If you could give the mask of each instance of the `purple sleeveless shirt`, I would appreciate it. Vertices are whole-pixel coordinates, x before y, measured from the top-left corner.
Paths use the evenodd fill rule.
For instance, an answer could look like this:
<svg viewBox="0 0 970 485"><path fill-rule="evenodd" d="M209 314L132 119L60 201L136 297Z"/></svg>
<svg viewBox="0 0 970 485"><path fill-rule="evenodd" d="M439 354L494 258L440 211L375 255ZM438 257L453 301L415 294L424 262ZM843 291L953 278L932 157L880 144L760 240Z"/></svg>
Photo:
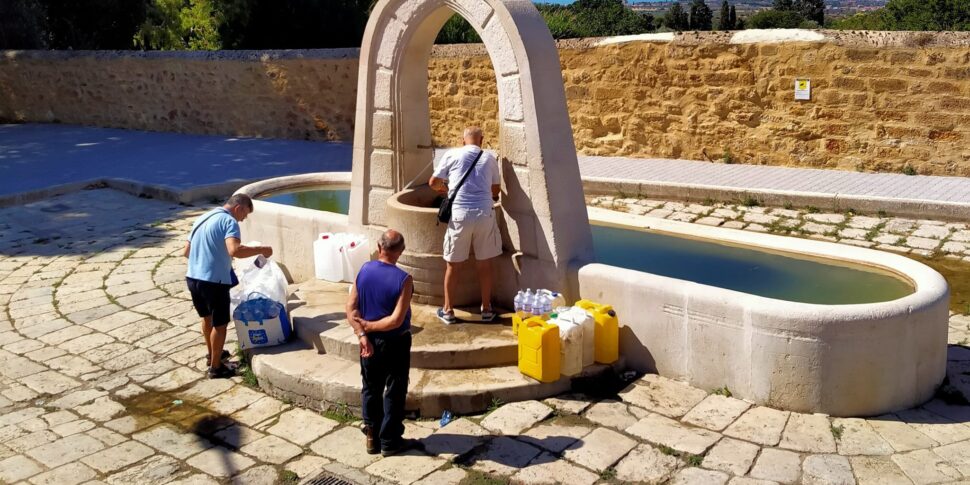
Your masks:
<svg viewBox="0 0 970 485"><path fill-rule="evenodd" d="M410 275L396 266L379 261L369 261L363 265L359 272L355 283L358 295L358 309L363 319L370 321L375 321L392 314L402 291L405 280ZM383 332L373 332L368 334L377 337L383 337L401 335L410 328L411 312L409 308L402 324L396 329Z"/></svg>

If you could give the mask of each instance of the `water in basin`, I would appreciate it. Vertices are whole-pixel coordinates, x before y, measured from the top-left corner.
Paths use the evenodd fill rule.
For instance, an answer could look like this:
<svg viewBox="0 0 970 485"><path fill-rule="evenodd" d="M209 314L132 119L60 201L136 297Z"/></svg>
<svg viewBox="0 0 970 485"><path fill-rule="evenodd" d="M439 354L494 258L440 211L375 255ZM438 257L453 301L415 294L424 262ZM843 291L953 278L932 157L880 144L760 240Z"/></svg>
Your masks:
<svg viewBox="0 0 970 485"><path fill-rule="evenodd" d="M824 304L846 304L888 301L910 294L915 291L909 283L884 273L750 249L637 230L594 225L592 230L596 260L601 263L787 301ZM350 193L348 188L312 189L278 193L259 198L265 201L343 214L348 214Z"/></svg>
<svg viewBox="0 0 970 485"><path fill-rule="evenodd" d="M259 197L259 200L293 206L348 215L349 210L350 192L349 188L333 189L319 189L312 188L304 190L281 192Z"/></svg>
<svg viewBox="0 0 970 485"><path fill-rule="evenodd" d="M592 225L592 231L596 260L601 263L787 301L822 304L850 304L879 302L893 300L913 293L914 288L903 280L884 273L750 249L631 229Z"/></svg>

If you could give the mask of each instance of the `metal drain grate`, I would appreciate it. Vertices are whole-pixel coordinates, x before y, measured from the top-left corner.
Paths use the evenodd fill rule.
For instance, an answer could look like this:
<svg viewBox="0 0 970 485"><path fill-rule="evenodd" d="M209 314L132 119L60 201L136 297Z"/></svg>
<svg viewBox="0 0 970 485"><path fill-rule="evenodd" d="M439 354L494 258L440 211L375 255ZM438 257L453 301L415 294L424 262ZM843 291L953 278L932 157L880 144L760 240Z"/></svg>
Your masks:
<svg viewBox="0 0 970 485"><path fill-rule="evenodd" d="M341 478L325 472L326 473L322 473L308 482L304 482L304 485L356 485L353 483L345 480Z"/></svg>

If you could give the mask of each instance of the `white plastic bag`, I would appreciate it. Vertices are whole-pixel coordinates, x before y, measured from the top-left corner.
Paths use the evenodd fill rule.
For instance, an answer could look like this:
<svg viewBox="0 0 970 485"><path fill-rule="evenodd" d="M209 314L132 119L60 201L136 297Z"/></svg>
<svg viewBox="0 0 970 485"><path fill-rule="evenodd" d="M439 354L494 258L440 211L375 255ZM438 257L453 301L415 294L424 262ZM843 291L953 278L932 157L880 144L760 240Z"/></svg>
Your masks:
<svg viewBox="0 0 970 485"><path fill-rule="evenodd" d="M240 347L244 349L280 344L288 340L292 329L286 306L288 297L287 282L284 273L274 261L260 256L239 260L237 275L240 283L230 291L230 309ZM247 245L260 245L254 242Z"/></svg>

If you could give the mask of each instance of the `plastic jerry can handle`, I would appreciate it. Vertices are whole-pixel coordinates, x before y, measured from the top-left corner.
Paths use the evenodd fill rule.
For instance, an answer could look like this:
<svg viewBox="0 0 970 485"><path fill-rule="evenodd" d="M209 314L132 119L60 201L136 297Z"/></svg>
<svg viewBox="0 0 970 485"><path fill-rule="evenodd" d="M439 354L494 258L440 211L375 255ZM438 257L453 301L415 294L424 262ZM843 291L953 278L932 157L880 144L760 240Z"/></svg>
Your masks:
<svg viewBox="0 0 970 485"><path fill-rule="evenodd" d="M532 320L533 321L529 321L523 322L527 328L538 326L540 327L545 325L545 323Z"/></svg>
<svg viewBox="0 0 970 485"><path fill-rule="evenodd" d="M610 317L616 317L616 312L612 309L607 312Z"/></svg>

